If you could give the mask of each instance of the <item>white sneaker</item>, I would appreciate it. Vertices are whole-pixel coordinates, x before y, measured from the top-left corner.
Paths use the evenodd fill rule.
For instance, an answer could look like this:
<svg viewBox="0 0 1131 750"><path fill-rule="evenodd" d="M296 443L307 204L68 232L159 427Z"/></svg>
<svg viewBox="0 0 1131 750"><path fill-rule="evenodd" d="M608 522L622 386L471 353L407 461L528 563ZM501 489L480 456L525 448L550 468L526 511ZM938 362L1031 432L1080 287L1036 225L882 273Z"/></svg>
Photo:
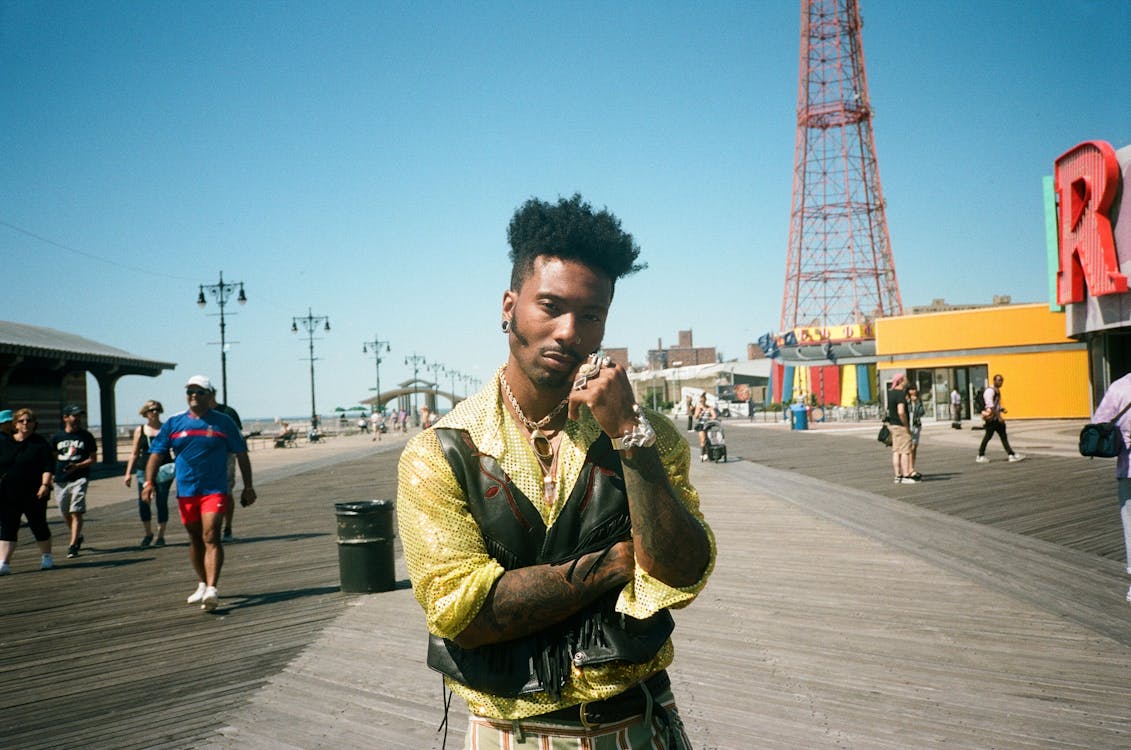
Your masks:
<svg viewBox="0 0 1131 750"><path fill-rule="evenodd" d="M41 570L51 570L54 566L52 553L44 553L41 557Z"/></svg>
<svg viewBox="0 0 1131 750"><path fill-rule="evenodd" d="M0 576L9 575L11 572L9 563L4 562L0 562Z"/></svg>
<svg viewBox="0 0 1131 750"><path fill-rule="evenodd" d="M701 454L701 462L706 462L708 459L707 454Z"/></svg>
<svg viewBox="0 0 1131 750"><path fill-rule="evenodd" d="M201 600L201 609L207 611L213 611L218 605L218 592L216 588L208 585L203 593Z"/></svg>
<svg viewBox="0 0 1131 750"><path fill-rule="evenodd" d="M1019 462L1025 460L1025 456L1023 455L1014 453L1014 454L1009 455L1008 460L1010 462Z"/></svg>
<svg viewBox="0 0 1131 750"><path fill-rule="evenodd" d="M984 464L985 463L989 463L990 459L984 455L976 456L976 463Z"/></svg>
<svg viewBox="0 0 1131 750"><path fill-rule="evenodd" d="M191 595L185 600L189 604L197 604L201 602L208 587L205 582L200 582L197 588L192 595Z"/></svg>

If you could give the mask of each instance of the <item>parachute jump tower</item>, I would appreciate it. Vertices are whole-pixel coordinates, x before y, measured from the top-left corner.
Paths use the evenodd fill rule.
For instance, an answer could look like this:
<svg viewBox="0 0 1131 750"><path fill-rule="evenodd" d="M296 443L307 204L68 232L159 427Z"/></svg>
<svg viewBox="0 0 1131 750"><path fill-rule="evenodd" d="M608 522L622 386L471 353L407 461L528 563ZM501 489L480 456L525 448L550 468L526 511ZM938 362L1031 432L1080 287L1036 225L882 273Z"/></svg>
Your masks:
<svg viewBox="0 0 1131 750"><path fill-rule="evenodd" d="M798 112L790 230L781 321L782 332L803 326L824 329L824 338L856 338L875 318L902 314L902 304L892 255L875 148L862 45L860 14L856 0L802 0ZM854 337L846 326L861 326Z"/></svg>

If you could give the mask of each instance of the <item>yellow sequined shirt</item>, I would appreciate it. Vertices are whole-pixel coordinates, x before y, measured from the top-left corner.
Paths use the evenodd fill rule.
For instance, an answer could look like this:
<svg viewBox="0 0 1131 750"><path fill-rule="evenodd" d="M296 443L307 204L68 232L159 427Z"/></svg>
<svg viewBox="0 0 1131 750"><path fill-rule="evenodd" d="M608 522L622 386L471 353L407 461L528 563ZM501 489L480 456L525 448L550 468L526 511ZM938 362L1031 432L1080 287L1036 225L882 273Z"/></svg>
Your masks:
<svg viewBox="0 0 1131 750"><path fill-rule="evenodd" d="M505 570L487 553L479 530L466 505L466 499L432 430L423 431L408 442L399 462L397 515L406 561L415 596L425 612L428 630L449 640L459 634L477 614L496 581ZM510 479L538 508L548 528L554 523L582 470L587 449L602 433L588 409L583 407L577 421L567 420L558 449L556 502L544 502L542 469L525 435L503 406L497 372L490 384L452 410L436 426L466 430L480 451L495 458ZM467 701L470 712L490 718L517 719L615 695L671 663L674 653L670 639L650 662L643 664L615 663L574 668L558 702L542 693L512 698L483 693L448 679L449 687ZM689 482L689 445L666 417L651 411L647 414L657 433L656 446L675 492L703 526L710 540L711 560L701 579L691 587L673 588L650 576L638 566L633 580L622 589L616 609L641 620L662 609L686 606L700 593L712 569L715 557L715 540L700 511L698 494Z"/></svg>

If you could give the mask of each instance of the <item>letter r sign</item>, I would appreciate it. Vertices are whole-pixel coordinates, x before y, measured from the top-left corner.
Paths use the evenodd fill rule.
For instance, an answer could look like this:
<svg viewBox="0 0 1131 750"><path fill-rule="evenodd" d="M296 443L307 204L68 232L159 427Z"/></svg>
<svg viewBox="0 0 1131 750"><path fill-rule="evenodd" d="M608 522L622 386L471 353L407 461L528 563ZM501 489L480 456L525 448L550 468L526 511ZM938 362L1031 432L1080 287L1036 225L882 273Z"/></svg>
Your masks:
<svg viewBox="0 0 1131 750"><path fill-rule="evenodd" d="M1062 304L1084 302L1085 284L1092 297L1128 292L1127 276L1120 271L1109 212L1117 191L1120 175L1119 165L1114 149L1104 141L1086 141L1074 147L1055 161L1055 188L1058 198L1059 268L1057 276L1057 303Z"/></svg>

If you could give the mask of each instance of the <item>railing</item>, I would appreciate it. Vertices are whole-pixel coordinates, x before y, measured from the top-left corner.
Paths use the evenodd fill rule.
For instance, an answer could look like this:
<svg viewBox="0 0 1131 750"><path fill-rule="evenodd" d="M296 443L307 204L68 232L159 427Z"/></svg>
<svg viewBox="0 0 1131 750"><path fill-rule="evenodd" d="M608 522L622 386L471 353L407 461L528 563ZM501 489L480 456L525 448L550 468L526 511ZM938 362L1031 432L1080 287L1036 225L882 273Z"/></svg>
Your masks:
<svg viewBox="0 0 1131 750"><path fill-rule="evenodd" d="M857 406L816 406L810 407L810 421L817 421L855 423L874 421L879 421L881 417L880 405L874 404ZM757 408L752 421L766 422L789 421L789 409L794 405L790 404L783 410ZM729 419L735 421L745 421L751 419L744 415L736 415L732 413ZM678 423L680 416L672 418Z"/></svg>

